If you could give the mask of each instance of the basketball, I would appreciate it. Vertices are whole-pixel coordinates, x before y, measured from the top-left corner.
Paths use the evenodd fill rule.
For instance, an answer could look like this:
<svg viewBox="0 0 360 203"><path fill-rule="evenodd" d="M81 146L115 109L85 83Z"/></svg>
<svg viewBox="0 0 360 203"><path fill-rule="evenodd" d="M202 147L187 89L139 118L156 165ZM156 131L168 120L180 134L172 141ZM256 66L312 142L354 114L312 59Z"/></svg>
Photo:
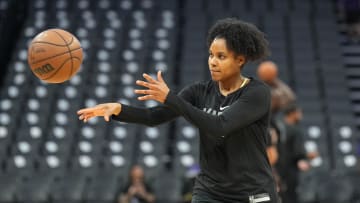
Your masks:
<svg viewBox="0 0 360 203"><path fill-rule="evenodd" d="M48 83L61 83L68 80L74 76L79 70L83 59L83 54L81 45L78 39L72 34L64 30L60 29L48 29L38 34L34 38L30 43L28 50L28 63L33 73L41 80Z"/></svg>

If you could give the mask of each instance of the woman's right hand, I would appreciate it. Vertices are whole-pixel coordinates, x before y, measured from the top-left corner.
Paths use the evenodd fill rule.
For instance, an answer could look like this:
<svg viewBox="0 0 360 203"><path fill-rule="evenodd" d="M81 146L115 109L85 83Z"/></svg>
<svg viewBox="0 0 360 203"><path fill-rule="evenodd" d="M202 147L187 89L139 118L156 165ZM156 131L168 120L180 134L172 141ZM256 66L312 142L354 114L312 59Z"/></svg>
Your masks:
<svg viewBox="0 0 360 203"><path fill-rule="evenodd" d="M79 120L83 120L85 122L94 117L100 116L104 117L105 121L109 122L112 115L119 115L119 114L121 111L121 107L122 107L120 103L103 103L105 104L100 104L93 107L81 109L76 113L79 115Z"/></svg>

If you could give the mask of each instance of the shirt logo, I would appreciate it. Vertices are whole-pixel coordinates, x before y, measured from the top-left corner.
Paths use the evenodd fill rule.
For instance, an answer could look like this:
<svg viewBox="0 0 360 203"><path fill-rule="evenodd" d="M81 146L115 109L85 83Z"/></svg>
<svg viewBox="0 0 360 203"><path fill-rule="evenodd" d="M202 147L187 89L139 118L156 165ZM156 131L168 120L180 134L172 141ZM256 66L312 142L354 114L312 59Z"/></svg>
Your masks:
<svg viewBox="0 0 360 203"><path fill-rule="evenodd" d="M222 107L220 105L220 111L224 111L225 109L229 107L230 106L226 106Z"/></svg>
<svg viewBox="0 0 360 203"><path fill-rule="evenodd" d="M223 112L219 112L211 108L208 108L204 107L203 110L205 112L212 115L221 115L222 113Z"/></svg>

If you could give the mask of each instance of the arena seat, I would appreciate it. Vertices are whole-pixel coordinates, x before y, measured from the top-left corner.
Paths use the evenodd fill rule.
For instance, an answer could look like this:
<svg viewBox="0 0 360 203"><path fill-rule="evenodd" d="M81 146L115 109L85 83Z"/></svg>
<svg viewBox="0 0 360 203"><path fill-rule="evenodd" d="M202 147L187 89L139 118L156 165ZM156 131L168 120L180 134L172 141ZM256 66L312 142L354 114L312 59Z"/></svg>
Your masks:
<svg viewBox="0 0 360 203"><path fill-rule="evenodd" d="M179 119L176 123L177 130L175 135L174 153L174 162L173 160L174 167L174 172L176 176L181 180L185 177L186 172L189 168L195 164L199 164L199 144L200 140L197 129L186 121L185 119Z"/></svg>
<svg viewBox="0 0 360 203"><path fill-rule="evenodd" d="M48 199L50 187L54 180L52 176L48 174L41 173L34 173L34 174L23 182L17 189L15 193L15 197L17 201L24 202L28 202L32 203L39 202L44 202L42 203L48 202Z"/></svg>
<svg viewBox="0 0 360 203"><path fill-rule="evenodd" d="M22 185L22 181L20 177L21 176L15 175L5 174L1 174L0 177L2 181L0 183L0 191L1 189L0 196L0 202L2 203L15 202L15 194L18 190L19 186Z"/></svg>
<svg viewBox="0 0 360 203"><path fill-rule="evenodd" d="M90 183L85 187L84 192L83 199L88 203L92 203L96 202L103 203L111 203L118 198L117 196L123 185L123 180L115 178L112 173L104 173L104 171L99 172L101 173L97 173Z"/></svg>
<svg viewBox="0 0 360 203"><path fill-rule="evenodd" d="M340 175L335 175L322 180L322 184L324 184L323 186L318 188L317 190L318 198L318 202L323 203L327 202L340 203L352 202L354 188L350 181L347 177Z"/></svg>
<svg viewBox="0 0 360 203"><path fill-rule="evenodd" d="M52 202L65 202L78 203L83 201L83 193L85 189L86 185L88 185L90 180L86 178L86 177L82 175L82 171L75 171L73 172L69 172L62 178L57 181L53 182L53 183L50 187L50 198Z"/></svg>

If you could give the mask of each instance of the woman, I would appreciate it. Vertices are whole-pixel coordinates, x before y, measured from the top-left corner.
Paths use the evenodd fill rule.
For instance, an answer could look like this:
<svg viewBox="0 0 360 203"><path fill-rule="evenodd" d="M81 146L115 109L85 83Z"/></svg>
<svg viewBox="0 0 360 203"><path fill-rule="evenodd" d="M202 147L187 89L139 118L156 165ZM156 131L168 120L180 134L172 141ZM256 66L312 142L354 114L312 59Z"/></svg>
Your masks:
<svg viewBox="0 0 360 203"><path fill-rule="evenodd" d="M119 197L119 199L118 203L131 203L135 202L140 203L154 203L156 198L152 191L152 189L145 179L144 171L142 167L140 165L136 165L131 168L129 176L129 182L123 189Z"/></svg>
<svg viewBox="0 0 360 203"><path fill-rule="evenodd" d="M266 145L270 140L267 132L270 115L270 90L265 84L254 78L242 76L241 72L247 62L265 58L268 54L268 44L263 35L254 25L232 18L220 20L209 30L207 42L209 49L208 63L212 79L206 82L200 82L190 85L182 90L178 95L170 91L160 72L157 73L157 80L143 73L144 81L139 80L135 83L146 88L139 89L134 92L141 95L137 98L142 101L155 100L163 104L157 107L149 108L138 108L117 103L107 103L84 109L78 111L79 119L85 122L96 116L103 116L106 121L115 120L143 124L152 126L168 121L180 116L185 118L200 130L200 165L201 171L197 177L194 186L192 203L209 202L277 202L276 188L271 168L266 153Z"/></svg>

